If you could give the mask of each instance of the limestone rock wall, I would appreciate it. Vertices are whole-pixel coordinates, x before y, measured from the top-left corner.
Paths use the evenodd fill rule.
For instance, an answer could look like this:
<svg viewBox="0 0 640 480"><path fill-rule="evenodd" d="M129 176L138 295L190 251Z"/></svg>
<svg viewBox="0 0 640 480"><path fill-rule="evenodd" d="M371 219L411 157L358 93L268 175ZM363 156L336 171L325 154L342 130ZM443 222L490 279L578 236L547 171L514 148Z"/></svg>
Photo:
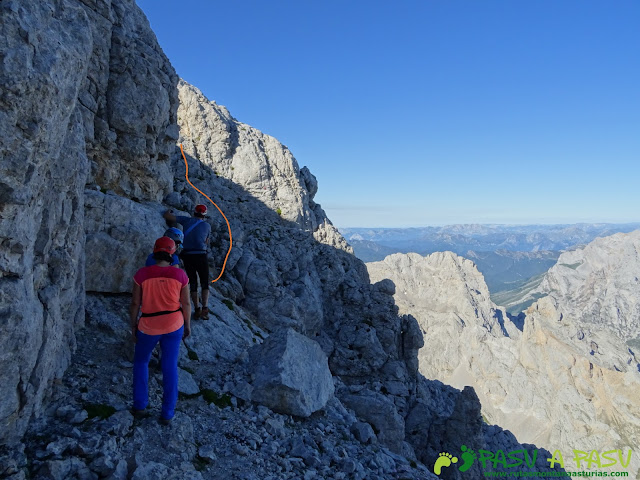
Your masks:
<svg viewBox="0 0 640 480"><path fill-rule="evenodd" d="M304 178L297 162L287 147L272 137L234 119L226 108L208 100L198 89L181 80L179 85L180 105L178 112L178 122L180 126L180 138L186 149L202 162L204 167L213 170L216 174L244 187L248 193L281 215L284 219L289 220L308 230L316 230L317 220L311 209L314 191L310 192L306 185L316 181L307 168ZM197 176L202 174L196 163L192 175Z"/></svg>
<svg viewBox="0 0 640 480"><path fill-rule="evenodd" d="M0 258L0 382L3 386L0 402L0 443L20 436L32 414L39 414L42 400L53 379L61 375L67 365L75 342L74 328L84 323L85 264L84 191L87 183L93 188L113 191L143 200L160 200L172 185L168 157L176 137L175 113L177 106L176 75L158 46L145 18L133 0L45 0L34 2L8 0L0 5ZM94 280L91 269L88 276L90 284Z"/></svg>

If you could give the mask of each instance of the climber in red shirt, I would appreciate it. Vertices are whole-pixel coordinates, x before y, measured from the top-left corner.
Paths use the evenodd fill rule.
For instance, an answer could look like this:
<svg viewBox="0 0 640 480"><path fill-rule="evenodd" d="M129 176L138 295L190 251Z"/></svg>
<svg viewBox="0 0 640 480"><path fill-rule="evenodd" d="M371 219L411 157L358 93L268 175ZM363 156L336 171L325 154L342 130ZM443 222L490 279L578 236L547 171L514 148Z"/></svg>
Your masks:
<svg viewBox="0 0 640 480"><path fill-rule="evenodd" d="M135 343L133 374L133 415L141 413L148 406L148 364L154 347L160 341L161 349L161 364L163 375L163 400L161 418L161 423L168 424L173 417L178 395L178 357L181 340L190 336L191 306L190 302L188 277L183 270L171 267L172 256L177 248L172 238L162 237L155 241L153 256L157 264L139 269L134 277L130 315L133 339Z"/></svg>

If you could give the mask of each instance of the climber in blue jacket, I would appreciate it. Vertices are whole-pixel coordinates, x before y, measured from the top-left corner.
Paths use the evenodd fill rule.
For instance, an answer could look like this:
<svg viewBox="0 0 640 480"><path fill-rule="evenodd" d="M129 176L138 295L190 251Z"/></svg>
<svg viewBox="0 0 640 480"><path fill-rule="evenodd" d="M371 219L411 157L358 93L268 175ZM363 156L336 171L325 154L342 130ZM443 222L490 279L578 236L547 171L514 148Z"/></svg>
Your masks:
<svg viewBox="0 0 640 480"><path fill-rule="evenodd" d="M177 216L170 210L163 215L168 224L173 226L178 223L183 226L184 242L180 257L184 263L185 270L189 279L191 296L194 306L194 318L209 319L209 313L208 307L209 289L208 241L212 226L204 220L207 214L207 205L200 204L195 206L193 217L183 216ZM201 308L198 302L198 279L200 280L201 292Z"/></svg>
<svg viewBox="0 0 640 480"><path fill-rule="evenodd" d="M180 267L180 262L179 255L182 249L182 245L184 238L183 232L177 227L173 227L166 230L163 236L171 238L175 243L176 247L176 251L172 256L171 266ZM146 258L145 266L149 266L157 264L154 258L154 253L152 253Z"/></svg>

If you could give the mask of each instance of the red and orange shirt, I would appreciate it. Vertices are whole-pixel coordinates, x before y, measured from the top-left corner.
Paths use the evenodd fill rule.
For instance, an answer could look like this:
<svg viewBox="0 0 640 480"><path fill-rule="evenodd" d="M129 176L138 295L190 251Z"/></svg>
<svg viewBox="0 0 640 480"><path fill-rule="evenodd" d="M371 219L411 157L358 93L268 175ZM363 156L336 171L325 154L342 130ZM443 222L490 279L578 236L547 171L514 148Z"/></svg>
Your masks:
<svg viewBox="0 0 640 480"><path fill-rule="evenodd" d="M150 335L159 335L176 331L183 325L184 321L182 311L176 311L181 307L180 298L182 288L188 284L188 277L183 270L171 266L163 267L155 265L139 269L134 276L134 281L142 288L142 303L141 307L142 313L155 313L165 311L174 312L150 317L141 316L138 327L141 332Z"/></svg>

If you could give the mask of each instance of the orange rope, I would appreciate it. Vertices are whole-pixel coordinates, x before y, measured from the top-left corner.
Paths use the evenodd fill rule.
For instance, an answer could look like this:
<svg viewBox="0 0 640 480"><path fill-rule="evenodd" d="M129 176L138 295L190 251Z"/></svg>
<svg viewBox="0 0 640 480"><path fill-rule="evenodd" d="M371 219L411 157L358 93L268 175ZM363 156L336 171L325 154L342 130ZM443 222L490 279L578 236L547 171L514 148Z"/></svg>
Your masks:
<svg viewBox="0 0 640 480"><path fill-rule="evenodd" d="M220 213L224 218L226 222L228 227L230 240L230 244L229 249L225 257L221 272L219 276L210 283L213 283L220 279L224 272L225 267L232 248L232 237L230 225L228 219L216 203L214 202L205 194L191 183L188 176L188 169L189 171L188 163L186 157L184 153L182 144L180 144L180 149L185 163L186 169L185 177L190 186L205 197L217 208Z"/></svg>

